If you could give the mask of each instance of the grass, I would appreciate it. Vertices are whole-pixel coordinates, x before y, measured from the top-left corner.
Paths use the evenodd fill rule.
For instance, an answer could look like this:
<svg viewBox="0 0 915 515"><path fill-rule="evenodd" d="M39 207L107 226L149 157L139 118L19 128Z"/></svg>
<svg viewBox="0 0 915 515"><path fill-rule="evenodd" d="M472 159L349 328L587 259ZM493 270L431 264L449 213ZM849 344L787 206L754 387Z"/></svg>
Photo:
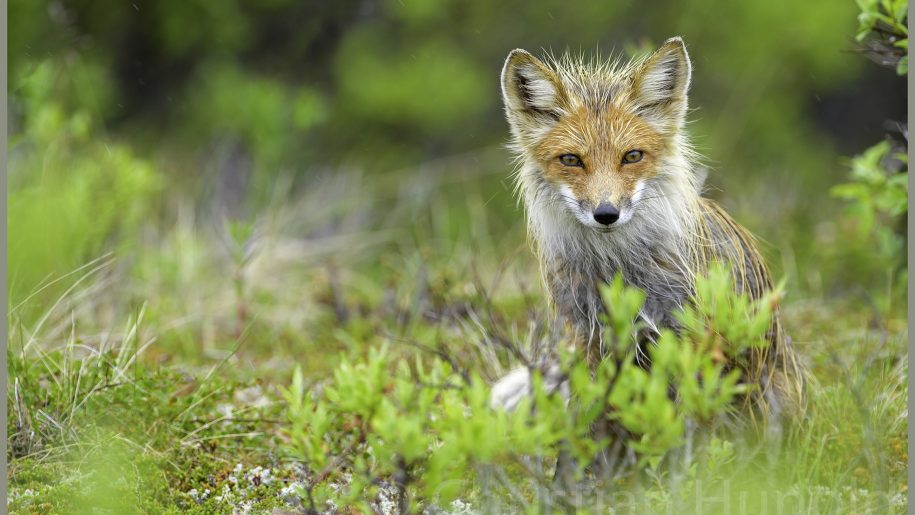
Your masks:
<svg viewBox="0 0 915 515"><path fill-rule="evenodd" d="M289 385L294 367L301 366L310 389L322 389L343 357L358 361L385 343L399 356L427 355L439 348L458 349L459 363L491 381L508 369L510 355L486 353L498 342L531 349L551 331L536 265L526 248L523 222L499 177L460 175L482 157L437 162L400 180L340 172L292 193L280 186L275 201L250 220L213 223L182 201L170 222L152 222L135 242L92 262L44 289L60 293L33 317L34 300L11 312L9 359L9 509L17 513L168 513L299 512L306 504L300 488L311 479L288 451L287 421L281 389ZM625 500L622 490L601 498L619 509L661 506L672 499L706 499L695 511L722 512L726 504L774 511L780 502L798 503L799 511L901 513L907 509L907 324L898 292L870 291L880 302L866 303L852 287L810 290L795 285L782 309L786 327L812 371L809 418L791 437L790 453L764 468L739 458L751 448L722 441L706 451L703 469L689 472L677 487L670 477L648 475L637 497ZM821 253L792 257L794 269L804 271L841 255L831 247ZM473 489L450 510L481 509L485 494ZM382 492L376 508L395 503ZM720 504L701 495L728 496ZM805 284L802 277L792 277L791 285Z"/></svg>

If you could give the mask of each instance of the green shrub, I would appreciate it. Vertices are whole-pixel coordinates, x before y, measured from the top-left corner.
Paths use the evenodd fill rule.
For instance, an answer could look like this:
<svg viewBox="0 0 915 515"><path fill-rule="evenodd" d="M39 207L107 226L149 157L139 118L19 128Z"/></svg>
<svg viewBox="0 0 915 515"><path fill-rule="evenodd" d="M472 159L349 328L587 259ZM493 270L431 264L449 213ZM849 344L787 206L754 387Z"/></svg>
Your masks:
<svg viewBox="0 0 915 515"><path fill-rule="evenodd" d="M876 241L879 256L891 263L901 256L904 244L904 236L896 231L899 220L907 213L908 177L907 171L894 171L887 169L884 163L889 159L896 159L902 166L907 166L907 156L903 153L893 150L889 141L882 141L851 159L851 182L841 184L832 188L832 194L836 197L852 201L848 208L849 214L856 221L862 235L872 235Z"/></svg>
<svg viewBox="0 0 915 515"><path fill-rule="evenodd" d="M893 62L898 75L906 75L908 59L907 52L907 18L908 2L904 0L857 0L858 5L861 10L858 16L859 25L856 39L860 42L868 42L877 52L884 54L884 58L888 58L887 64Z"/></svg>
<svg viewBox="0 0 915 515"><path fill-rule="evenodd" d="M634 323L645 296L617 279L603 291L611 309L605 341L614 342L614 351L621 359L604 359L594 371L572 351L560 351L561 372L567 378L571 398L547 391L538 372L533 375L533 394L510 412L490 408L489 387L478 375L465 379L444 358L422 359L418 356L396 357L388 347L372 350L367 360L354 363L344 358L330 381L319 389L307 387L300 370L284 394L287 403L289 454L304 464L312 480L305 485L301 496L313 507L352 505L367 509L381 498L398 504L402 513L419 505L446 504L461 496L464 500L502 496L522 505L535 502L532 492L559 493L546 477L561 448L566 448L578 464L575 474L579 481L588 478L587 466L614 442L594 436L592 429L603 418L620 425L633 437L624 445L639 457L637 470L657 470L686 440L686 427L696 422L709 423L732 410L734 398L751 387L740 383L739 371L727 369L712 350L713 345L733 361L741 358L747 348L765 345L771 299L755 302L733 295L730 275L717 266L699 284L699 303L681 313L686 328L681 338L665 329L649 351L652 366L646 370L637 360L632 336L639 325Z"/></svg>
<svg viewBox="0 0 915 515"><path fill-rule="evenodd" d="M903 128L904 141L893 141L892 136L876 144L849 160L851 170L849 182L834 186L831 190L832 196L850 201L847 210L847 222L854 228L857 241L848 246L853 248L856 243L863 247L864 260L874 269L885 275L890 288L886 295L876 299L879 304L893 303L893 299L901 296L906 290L907 272L905 261L905 216L908 210L907 134ZM859 27L856 39L861 43L863 52L879 64L894 68L898 75L907 75L907 2L898 0L859 0Z"/></svg>

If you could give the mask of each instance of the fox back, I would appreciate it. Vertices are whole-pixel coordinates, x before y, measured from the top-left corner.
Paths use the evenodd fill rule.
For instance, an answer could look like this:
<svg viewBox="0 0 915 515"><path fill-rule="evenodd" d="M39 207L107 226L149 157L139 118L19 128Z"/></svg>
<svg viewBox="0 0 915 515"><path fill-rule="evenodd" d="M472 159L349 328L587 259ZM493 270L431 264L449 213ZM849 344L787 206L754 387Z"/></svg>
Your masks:
<svg viewBox="0 0 915 515"><path fill-rule="evenodd" d="M701 182L695 156L684 129L692 67L683 40L673 37L649 56L628 62L587 62L579 58L566 57L541 60L521 49L510 52L502 72L502 93L519 167L515 175L517 192L525 208L529 232L553 306L572 327L590 359L604 355L600 315L605 309L598 288L619 272L628 284L641 288L648 295L640 316L649 328L678 328L674 313L692 298L695 280L716 259L731 266L737 291L758 298L772 286L769 274L751 235L714 203L700 196ZM799 411L803 386L794 356L775 317L772 322L770 349L760 352L746 378L762 386L754 403L765 411Z"/></svg>

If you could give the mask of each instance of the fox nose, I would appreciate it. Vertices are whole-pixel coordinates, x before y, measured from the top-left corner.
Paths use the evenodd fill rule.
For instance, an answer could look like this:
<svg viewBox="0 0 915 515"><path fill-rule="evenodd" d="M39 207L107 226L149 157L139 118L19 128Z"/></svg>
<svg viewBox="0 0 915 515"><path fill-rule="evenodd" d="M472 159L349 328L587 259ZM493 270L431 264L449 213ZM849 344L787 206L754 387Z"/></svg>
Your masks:
<svg viewBox="0 0 915 515"><path fill-rule="evenodd" d="M609 203L602 203L594 210L593 215L594 219L599 223L605 225L611 225L619 219L620 211L613 205Z"/></svg>

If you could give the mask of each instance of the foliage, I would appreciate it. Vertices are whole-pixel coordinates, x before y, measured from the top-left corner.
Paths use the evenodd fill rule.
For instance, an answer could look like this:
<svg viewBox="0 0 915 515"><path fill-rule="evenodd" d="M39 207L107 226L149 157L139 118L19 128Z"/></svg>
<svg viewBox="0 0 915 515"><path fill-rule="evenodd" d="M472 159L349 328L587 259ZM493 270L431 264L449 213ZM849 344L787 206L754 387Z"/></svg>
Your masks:
<svg viewBox="0 0 915 515"><path fill-rule="evenodd" d="M905 141L897 141L890 137L874 145L850 160L850 182L834 186L830 191L833 196L851 201L848 210L848 217L857 229L857 238L876 247L876 261L892 280L900 269L904 272L898 276L898 285L905 284L905 219L908 209L907 129L900 125ZM858 2L861 9L857 39L869 43L876 53L890 61L877 61L883 64L894 64L898 75L907 75L907 2L888 0L863 0ZM896 290L905 290L904 286Z"/></svg>
<svg viewBox="0 0 915 515"><path fill-rule="evenodd" d="M890 171L884 164L891 160L895 160L907 168L907 154L894 151L889 141L882 141L851 160L851 177L853 182L837 185L831 190L834 196L855 202L849 206L850 215L857 223L862 235L871 235L876 242L878 252L885 262L893 263L904 252L905 236L897 232L898 222L908 212L908 171Z"/></svg>
<svg viewBox="0 0 915 515"><path fill-rule="evenodd" d="M267 450L272 443L249 422L277 416L274 407L264 402L262 388L241 377L230 378L221 369L224 363L193 377L172 368L162 368L144 359L155 338L148 332L144 306L130 315L119 334L92 335L85 324L75 325L74 318L89 322L79 305L93 304L89 311L98 310L100 302L92 297L104 283L108 262L81 277L76 287L59 300L32 327L19 317L21 309L13 310L8 358L10 378L7 399L10 407L7 430L9 470L11 474L9 511L27 513L69 513L128 512L175 513L191 511L204 504L198 513L211 513L204 500L188 494L193 485L220 491L219 497L252 504L264 509L284 503L272 489L271 498L263 499L262 476L257 485L230 484L233 472L244 482L260 469L253 467L246 473L231 467L251 453L241 435ZM293 476L292 470L278 471L269 482ZM46 343L64 338L60 349ZM250 401L238 393L259 396Z"/></svg>
<svg viewBox="0 0 915 515"><path fill-rule="evenodd" d="M619 277L604 290L613 321L605 337L625 351L623 360L604 359L593 374L586 361L564 352L562 376L568 377L570 398L545 390L541 376L535 374L533 395L509 413L489 407L489 387L476 375L466 380L451 367L452 360L393 359L386 347L371 350L366 361L354 363L343 357L330 383L323 385L319 394L307 387L301 369L295 372L291 386L285 391L290 453L303 461L311 480L302 493L313 511L324 506L357 506L366 511L386 486L394 488L401 513L431 503L450 504L458 495L470 499L486 480L496 466L504 487L510 487L509 476L524 484L535 481L546 472L523 470L524 461L555 461L559 448L566 448L578 464L578 475L613 443L609 438L594 438L593 428L607 415L632 435L627 447L637 452L641 464L656 467L670 451L683 445L687 423L707 424L730 410L733 399L749 387L739 383L741 373L715 357L724 354L730 361L763 344L770 317L770 298L755 302L734 294L729 272L717 266L699 283L700 301L684 313L685 337L678 337L665 329L649 350L650 370L641 366L631 335L645 294L625 286ZM726 329L719 339L714 328ZM677 392L676 399L669 396L670 388Z"/></svg>
<svg viewBox="0 0 915 515"><path fill-rule="evenodd" d="M898 75L906 75L908 62L907 47L908 36L907 17L908 3L904 0L858 0L858 5L861 11L858 17L859 26L856 38L859 42L877 40L882 53L888 59L887 64L895 63L895 68Z"/></svg>
<svg viewBox="0 0 915 515"><path fill-rule="evenodd" d="M537 323L522 300L473 286L469 270L457 269L453 286L445 286L443 264L428 259L432 281L401 291L409 306L423 290L443 304L409 320L377 300L373 290L347 286L346 308L364 318L358 323L343 324L331 316L310 322L307 337L316 343L284 347L270 336L247 330L242 342L225 342L233 351L204 366L192 366L190 359L164 366L167 337L180 318L151 318L154 305L130 307L123 294L138 287L137 279L95 271L36 326L21 323L14 312L9 359L10 511L15 512L69 513L91 506L119 511L231 513L235 510L301 509L322 498L398 512L397 478L402 466L413 472L405 486L413 510L437 504L447 510L503 506L505 511L572 504L584 511L689 509L727 494L734 507L802 503L826 512L846 510L903 513L906 470L905 315L888 320L889 332L861 335L870 315L855 306L793 304L783 307L797 342L818 341L807 350L818 383L811 390L811 414L776 461L755 442L720 428L714 418L728 402L728 374L720 375L718 385L679 372L709 366L709 353L698 354L676 337L660 340L652 360L671 359L663 374L632 367L615 371L609 360L596 379L573 354L562 354L576 402L569 404L539 387L527 406L509 414L489 409L489 392L481 373L492 366L490 353L465 355L468 348L500 345L495 329ZM645 462L611 485L591 483L592 470L579 471L580 492L594 492L597 497L564 497L550 477L561 439L582 464L611 442L593 439L587 422L611 400L632 408L620 411ZM611 313L616 335L627 336L643 294L614 282L606 292L619 308ZM692 315L731 326L742 302L740 297L716 296ZM438 320L431 310L462 305L472 287L492 302L492 311L473 311ZM232 275L225 273L225 294L206 294L214 310L234 321ZM220 276L201 274L175 284L175 292L215 291L210 283ZM674 403L657 387L671 376L680 382L678 403ZM257 307L259 316L277 316L285 305L301 309L301 304L279 297L283 304ZM416 352L443 338L453 363L433 353ZM620 378L614 400L601 388L615 373ZM418 345L405 346L389 333L398 326ZM250 229L241 224L231 231L239 242L248 238ZM271 291L282 292L292 272L284 271ZM713 273L707 284L709 293L727 284ZM750 316L745 344L756 345ZM378 483L368 485L364 471L380 476ZM106 318L112 311L126 314L122 322ZM172 256L175 247L146 250ZM696 425L712 415L709 432ZM705 332L688 343L702 345ZM304 458L312 471L294 464ZM315 472L330 471L320 482ZM255 274L253 284L266 289ZM353 413L375 413L368 419Z"/></svg>

